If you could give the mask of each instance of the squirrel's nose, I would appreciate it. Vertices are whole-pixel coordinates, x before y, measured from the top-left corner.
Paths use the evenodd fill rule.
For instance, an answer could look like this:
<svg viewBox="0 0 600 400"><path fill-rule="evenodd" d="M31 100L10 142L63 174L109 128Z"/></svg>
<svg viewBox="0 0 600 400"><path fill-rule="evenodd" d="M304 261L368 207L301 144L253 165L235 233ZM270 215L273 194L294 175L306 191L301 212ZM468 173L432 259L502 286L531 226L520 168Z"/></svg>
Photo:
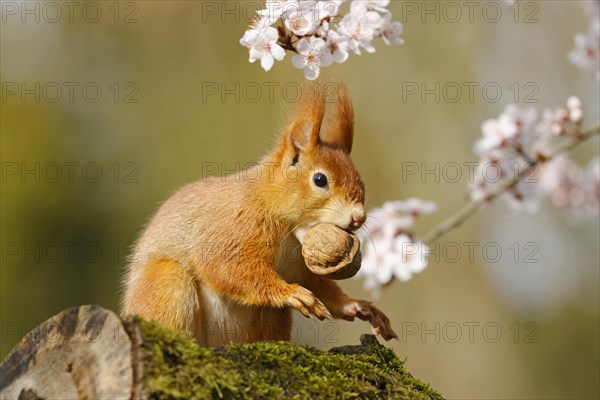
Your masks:
<svg viewBox="0 0 600 400"><path fill-rule="evenodd" d="M353 209L352 216L352 220L350 224L350 228L354 230L360 228L366 220L366 216L363 207L357 207Z"/></svg>

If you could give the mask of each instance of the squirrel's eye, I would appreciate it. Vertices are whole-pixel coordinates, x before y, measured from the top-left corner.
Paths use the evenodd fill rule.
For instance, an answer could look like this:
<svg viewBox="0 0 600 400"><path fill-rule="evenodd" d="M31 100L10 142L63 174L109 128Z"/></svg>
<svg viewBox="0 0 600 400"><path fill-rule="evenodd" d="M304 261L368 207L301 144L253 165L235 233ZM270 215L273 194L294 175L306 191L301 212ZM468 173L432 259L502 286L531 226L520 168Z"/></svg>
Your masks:
<svg viewBox="0 0 600 400"><path fill-rule="evenodd" d="M314 182L316 186L323 188L327 186L328 182L327 178L325 174L319 172L319 173L314 174L313 178L313 182Z"/></svg>

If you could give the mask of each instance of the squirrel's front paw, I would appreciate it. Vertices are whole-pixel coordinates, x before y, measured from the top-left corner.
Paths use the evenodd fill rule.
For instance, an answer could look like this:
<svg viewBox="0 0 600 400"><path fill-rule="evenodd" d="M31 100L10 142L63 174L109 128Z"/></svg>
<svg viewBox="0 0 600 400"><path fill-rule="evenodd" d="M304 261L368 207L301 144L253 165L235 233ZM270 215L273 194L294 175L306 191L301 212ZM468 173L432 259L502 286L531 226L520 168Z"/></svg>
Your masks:
<svg viewBox="0 0 600 400"><path fill-rule="evenodd" d="M363 300L357 300L344 306L344 319L352 321L356 317L365 321L369 321L372 326L373 333L377 335L381 335L385 340L389 340L393 338L397 338L397 334L392 330L389 318L380 310L371 303Z"/></svg>
<svg viewBox="0 0 600 400"><path fill-rule="evenodd" d="M330 313L320 300L309 290L299 285L292 285L294 290L287 300L287 305L296 309L302 313L307 318L313 315L320 320L329 319L333 319Z"/></svg>

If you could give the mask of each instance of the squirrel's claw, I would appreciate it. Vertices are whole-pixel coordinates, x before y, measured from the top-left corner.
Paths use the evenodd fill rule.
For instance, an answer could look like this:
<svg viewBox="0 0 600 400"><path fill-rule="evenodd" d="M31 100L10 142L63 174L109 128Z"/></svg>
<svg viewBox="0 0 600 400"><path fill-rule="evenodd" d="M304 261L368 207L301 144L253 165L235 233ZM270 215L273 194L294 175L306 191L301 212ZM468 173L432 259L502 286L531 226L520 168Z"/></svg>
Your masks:
<svg viewBox="0 0 600 400"><path fill-rule="evenodd" d="M312 292L298 285L296 285L295 291L289 296L287 302L289 306L296 309L308 318L314 316L320 320L331 319L333 318L327 308L323 304Z"/></svg>
<svg viewBox="0 0 600 400"><path fill-rule="evenodd" d="M366 301L358 300L345 307L345 315L344 319L353 320L355 316L362 320L370 322L374 334L382 336L387 341L398 337L391 327L390 319L380 310L371 303Z"/></svg>

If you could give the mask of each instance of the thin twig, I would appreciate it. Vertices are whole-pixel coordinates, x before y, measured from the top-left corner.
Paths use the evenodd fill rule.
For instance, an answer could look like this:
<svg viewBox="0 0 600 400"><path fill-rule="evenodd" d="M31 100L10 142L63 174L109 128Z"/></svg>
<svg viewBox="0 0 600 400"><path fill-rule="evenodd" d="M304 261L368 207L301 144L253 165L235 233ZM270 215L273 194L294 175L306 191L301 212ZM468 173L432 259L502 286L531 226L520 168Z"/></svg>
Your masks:
<svg viewBox="0 0 600 400"><path fill-rule="evenodd" d="M562 153L569 151L581 143L600 133L600 126L596 126L578 136L571 141L566 142L557 147L552 154L542 159L531 162L511 180L508 180L494 190L485 197L479 200L469 202L453 215L437 226L424 236L422 240L425 243L430 244L437 241L444 235L451 230L458 227L485 205L493 200L501 194L515 186L528 174L540 164L552 159Z"/></svg>

